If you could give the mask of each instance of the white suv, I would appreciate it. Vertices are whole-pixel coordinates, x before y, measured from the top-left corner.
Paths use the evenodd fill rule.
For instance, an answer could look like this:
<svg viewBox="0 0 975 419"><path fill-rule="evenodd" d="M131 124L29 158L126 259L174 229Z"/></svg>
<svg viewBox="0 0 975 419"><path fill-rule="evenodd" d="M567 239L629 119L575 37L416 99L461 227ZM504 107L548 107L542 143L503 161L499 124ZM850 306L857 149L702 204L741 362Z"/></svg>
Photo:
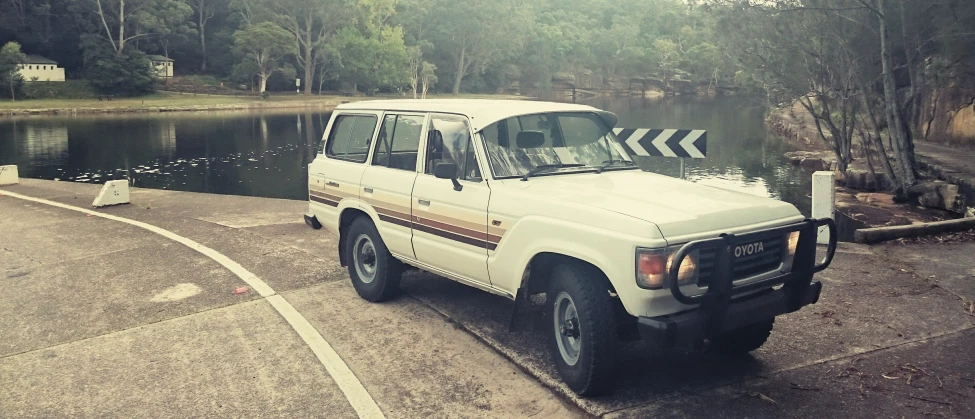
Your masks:
<svg viewBox="0 0 975 419"><path fill-rule="evenodd" d="M763 345L772 328L774 317L816 302L823 286L812 277L827 266L835 251L835 227L831 220L808 220L789 203L696 184L639 170L612 131L618 118L612 113L581 105L526 101L462 100L393 100L347 103L336 108L325 131L322 151L309 166L309 225L338 233L340 261L348 268L352 283L360 297L376 303L396 295L402 271L409 265L516 301L544 292L550 324L546 336L562 379L578 394L597 394L612 385L614 352L620 341L641 337L664 347L710 342L712 348L746 353ZM820 226L830 227L830 242L824 262L816 264L816 235Z"/></svg>

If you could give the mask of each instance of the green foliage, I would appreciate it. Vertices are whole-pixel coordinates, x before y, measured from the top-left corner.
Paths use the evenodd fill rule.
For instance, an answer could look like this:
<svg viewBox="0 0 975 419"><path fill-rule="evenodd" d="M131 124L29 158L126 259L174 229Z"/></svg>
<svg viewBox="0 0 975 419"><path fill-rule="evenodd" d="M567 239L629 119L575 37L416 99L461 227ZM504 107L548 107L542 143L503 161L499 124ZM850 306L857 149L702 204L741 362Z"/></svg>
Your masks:
<svg viewBox="0 0 975 419"><path fill-rule="evenodd" d="M93 89L98 93L125 96L133 96L149 94L154 92L157 79L149 59L146 54L133 48L128 48L118 53L106 42L97 36L85 36L82 44L84 63L84 74Z"/></svg>
<svg viewBox="0 0 975 419"><path fill-rule="evenodd" d="M259 78L260 92L265 92L268 78L275 72L282 71L285 67L284 58L295 53L295 44L293 36L279 26L271 22L262 22L238 31L234 34L234 51L239 59L237 73L242 74L247 70L251 71L251 76L255 75Z"/></svg>
<svg viewBox="0 0 975 419"><path fill-rule="evenodd" d="M23 79L19 72L19 66L26 61L26 55L22 53L20 44L16 42L9 42L0 49L0 85L4 86L9 93L11 100L16 100L16 94L22 84Z"/></svg>
<svg viewBox="0 0 975 419"><path fill-rule="evenodd" d="M89 99L97 96L93 89L87 81L79 80L67 80L62 82L37 82L25 83L22 88L24 99Z"/></svg>
<svg viewBox="0 0 975 419"><path fill-rule="evenodd" d="M339 58L337 65L340 80L368 94L372 94L378 89L393 89L405 87L409 80L409 59L403 40L402 27L385 27L374 36L367 36L355 28L347 28L340 31L334 42Z"/></svg>
<svg viewBox="0 0 975 419"><path fill-rule="evenodd" d="M166 55L176 60L175 69L180 76L201 72L253 85L260 72L253 56L245 60L233 34L270 22L289 34L288 47L273 53L280 56L270 86L291 90L280 71L288 63L298 71L306 88L337 89L339 84L352 85L366 92L411 88L414 80L418 86L420 65L424 60L439 67L440 90L494 91L508 87L548 87L556 75L559 81L573 80L579 87L614 88L625 86L628 78L657 78L662 86L685 76L698 85L785 90L784 85L809 87L800 75L806 58L822 57L827 60L839 59L832 51L841 46L861 50L878 41L877 23L861 5L879 3L875 0L493 0L126 0L124 24L119 0L1 0L0 27L0 42L17 39L26 51L59 61L69 77L80 75L85 51L78 48L84 35L97 36L115 52L133 49ZM959 70L975 68L971 52L975 49L975 2L958 0L886 0L898 17L903 4L906 18L896 18L890 29L901 51L912 33L917 47L930 62L933 80L951 80ZM768 16L751 13L786 6L791 9L810 7L823 13L817 15L793 10ZM863 61L864 74L874 78L881 73L880 60ZM848 27L839 28L823 16L847 20ZM751 55L739 54L745 47L771 54ZM771 69L784 69L782 80L770 78ZM786 47L783 40L797 40L796 44Z"/></svg>

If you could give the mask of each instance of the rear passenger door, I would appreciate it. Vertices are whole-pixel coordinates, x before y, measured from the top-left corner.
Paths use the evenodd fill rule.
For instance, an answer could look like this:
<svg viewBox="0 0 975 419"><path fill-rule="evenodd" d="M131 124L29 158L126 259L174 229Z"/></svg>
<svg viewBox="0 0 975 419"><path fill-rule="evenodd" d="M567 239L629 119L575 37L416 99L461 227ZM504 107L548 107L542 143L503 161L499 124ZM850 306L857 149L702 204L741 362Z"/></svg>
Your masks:
<svg viewBox="0 0 975 419"><path fill-rule="evenodd" d="M495 246L488 240L487 227L487 209L491 191L482 176L468 121L464 116L448 114L431 114L424 154L424 171L417 177L413 191L412 209L413 217L413 245L418 261L483 284L490 284L487 268L487 251ZM459 182L463 189L456 191L450 180L436 178L433 171L436 163L456 163Z"/></svg>
<svg viewBox="0 0 975 419"><path fill-rule="evenodd" d="M310 207L328 230L338 232L338 203L345 198L357 198L359 194L359 182L366 168L370 147L381 113L364 111L365 112L335 113L326 130L328 134L316 159L308 166Z"/></svg>
<svg viewBox="0 0 975 419"><path fill-rule="evenodd" d="M412 244L411 217L411 196L418 169L418 159L420 140L424 133L427 115L418 113L391 113L387 112L383 118L369 164L362 177L360 198L374 208L378 215L379 221L377 227L388 249L395 255L412 259L416 258Z"/></svg>

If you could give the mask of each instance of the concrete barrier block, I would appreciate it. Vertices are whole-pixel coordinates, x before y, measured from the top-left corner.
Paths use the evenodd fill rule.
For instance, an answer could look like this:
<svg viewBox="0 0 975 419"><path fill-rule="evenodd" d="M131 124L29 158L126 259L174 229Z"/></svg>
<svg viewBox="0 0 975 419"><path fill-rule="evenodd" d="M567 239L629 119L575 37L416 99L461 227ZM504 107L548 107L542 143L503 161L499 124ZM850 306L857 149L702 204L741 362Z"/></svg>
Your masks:
<svg viewBox="0 0 975 419"><path fill-rule="evenodd" d="M823 171L813 172L812 181L812 217L817 219L822 218L830 218L835 220L835 210L836 206L835 191L835 180L833 172ZM829 232L827 227L820 227L817 237L817 243L822 244L829 244Z"/></svg>
<svg viewBox="0 0 975 419"><path fill-rule="evenodd" d="M5 166L0 166L0 186L19 184L19 178L18 167L15 165L7 165Z"/></svg>
<svg viewBox="0 0 975 419"><path fill-rule="evenodd" d="M131 203L130 202L128 180L113 180L105 183L99 194L95 199L92 204L93 207L99 207Z"/></svg>

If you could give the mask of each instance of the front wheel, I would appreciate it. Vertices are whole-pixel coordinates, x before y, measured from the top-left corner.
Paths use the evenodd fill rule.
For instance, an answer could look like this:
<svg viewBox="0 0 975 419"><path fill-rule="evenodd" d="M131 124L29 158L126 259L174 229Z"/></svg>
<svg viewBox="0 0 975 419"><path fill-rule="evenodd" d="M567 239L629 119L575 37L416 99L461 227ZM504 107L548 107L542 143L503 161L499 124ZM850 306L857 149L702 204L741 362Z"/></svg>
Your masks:
<svg viewBox="0 0 975 419"><path fill-rule="evenodd" d="M378 233L373 223L365 217L359 217L353 221L347 231L345 239L346 253L349 257L348 270L353 286L362 299L372 302L380 302L390 299L398 293L403 267L402 263L391 255Z"/></svg>
<svg viewBox="0 0 975 419"><path fill-rule="evenodd" d="M580 264L562 264L553 268L549 291L546 298L552 321L549 334L550 347L557 368L563 380L572 390L581 395L594 395L604 392L610 388L615 365L614 361L617 341L617 328L613 308L614 303L609 294L605 279L596 269Z"/></svg>

